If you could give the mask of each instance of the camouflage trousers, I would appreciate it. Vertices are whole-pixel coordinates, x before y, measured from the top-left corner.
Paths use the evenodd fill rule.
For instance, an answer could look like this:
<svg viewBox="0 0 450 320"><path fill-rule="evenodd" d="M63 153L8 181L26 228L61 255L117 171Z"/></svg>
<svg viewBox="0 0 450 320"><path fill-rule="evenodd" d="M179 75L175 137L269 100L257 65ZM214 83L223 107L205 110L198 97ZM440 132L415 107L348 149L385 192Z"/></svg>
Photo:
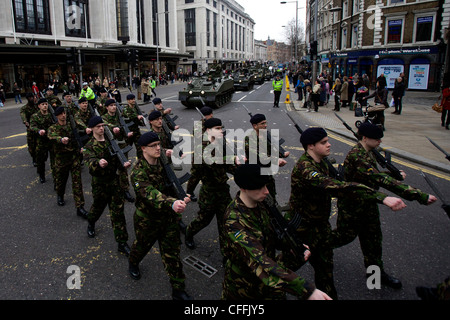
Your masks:
<svg viewBox="0 0 450 320"><path fill-rule="evenodd" d="M129 262L136 265L140 263L154 245L158 240L161 258L167 275L168 275L170 283L173 289L180 290L185 290L185 276L180 256L181 243L180 236L180 228L174 212L161 212L155 213L150 216L143 216L139 211L135 211L134 218L135 240L132 246L129 258Z"/></svg>
<svg viewBox="0 0 450 320"><path fill-rule="evenodd" d="M122 243L128 241L128 236L124 211L124 195L119 186L119 178L115 177L111 180L105 181L92 176L92 188L93 202L88 216L88 220L90 223L94 223L101 217L107 205L109 208L111 221L115 239L117 242Z"/></svg>
<svg viewBox="0 0 450 320"><path fill-rule="evenodd" d="M232 199L229 192L229 187L222 188L208 189L202 186L199 193L199 211L196 218L192 221L191 221L186 230L186 234L193 236L209 225L215 216L217 221L220 249L222 250L224 243L224 233L223 229L224 225L223 217L226 210Z"/></svg>
<svg viewBox="0 0 450 320"><path fill-rule="evenodd" d="M360 245L364 258L364 264L366 268L372 265L376 265L383 271L382 250L382 232L380 222L378 205L375 203L365 203L363 206L357 207L338 201L338 214L336 227L333 231L331 241L333 248L341 247L351 242L358 236Z"/></svg>
<svg viewBox="0 0 450 320"><path fill-rule="evenodd" d="M35 160L36 162L36 153L37 143L36 134L32 131L28 129L27 130L27 143L28 151L34 162Z"/></svg>
<svg viewBox="0 0 450 320"><path fill-rule="evenodd" d="M54 151L52 147L51 142L47 139L39 139L37 140L36 149L36 155L37 171L38 175L45 175L45 164L50 154L50 165L52 172L52 176L54 173Z"/></svg>
<svg viewBox="0 0 450 320"><path fill-rule="evenodd" d="M302 239L303 243L309 246L311 252L311 256L308 260L313 268L315 273L315 286L329 295L332 299L337 300L337 292L334 283L333 266L333 249L330 243L332 231L331 230L331 226L328 221L319 223L310 223L303 221L297 230L299 233L299 238Z"/></svg>
<svg viewBox="0 0 450 320"><path fill-rule="evenodd" d="M77 154L70 154L66 156L56 155L54 170L55 188L57 195L63 196L65 194L67 182L70 174L72 179L72 191L75 204L77 208L84 206L85 202L84 198L82 182L81 173L81 167L80 156Z"/></svg>

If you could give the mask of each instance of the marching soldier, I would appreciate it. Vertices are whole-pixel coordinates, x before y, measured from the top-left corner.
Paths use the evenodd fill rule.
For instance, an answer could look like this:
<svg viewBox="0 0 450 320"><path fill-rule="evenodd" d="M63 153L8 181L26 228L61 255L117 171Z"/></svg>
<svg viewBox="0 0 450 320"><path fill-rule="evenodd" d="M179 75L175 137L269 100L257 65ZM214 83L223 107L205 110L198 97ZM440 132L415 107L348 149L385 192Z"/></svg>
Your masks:
<svg viewBox="0 0 450 320"><path fill-rule="evenodd" d="M382 234L380 222L380 215L377 203L370 201L357 201L350 197L343 197L338 199L338 209L337 228L333 232L333 243L335 248L351 243L358 235L364 258L364 263L366 268L372 265L378 266L381 271L381 283L394 288L401 288L401 281L389 275L384 271L382 257ZM436 201L436 197L425 193L400 182L391 177L388 173L379 172L376 160L370 151L378 147L384 134L379 126L364 122L358 129L359 141L348 154L344 162L345 174L345 180L362 183L376 190L382 187L409 201L415 200L424 205L428 205ZM403 176L407 177L405 173L401 171Z"/></svg>
<svg viewBox="0 0 450 320"><path fill-rule="evenodd" d="M205 121L213 117L213 110L209 107L205 106L200 109L200 111L204 116L201 121L195 121L194 124L193 134L195 135L201 133L202 137L206 129L204 125ZM187 193L191 195L191 201L197 202L196 196L195 196L194 192L197 186L200 181L200 179L193 174L193 170L191 166L190 178L187 183ZM202 145L195 145L194 148L199 148L195 150L202 153L203 151Z"/></svg>
<svg viewBox="0 0 450 320"><path fill-rule="evenodd" d="M88 223L87 235L92 238L95 237L95 225L108 205L115 239L118 244L118 251L123 253L128 256L130 249L127 243L128 239L124 209L124 195L120 185L121 172L127 170L131 165L130 161L125 162L123 166L115 155L111 155L109 145L104 136L104 123L101 117L95 116L89 120L88 126L92 129L93 138L89 140L84 149L84 158L92 178L91 184L92 188L93 202L87 217Z"/></svg>
<svg viewBox="0 0 450 320"><path fill-rule="evenodd" d="M26 96L27 102L20 110L20 116L24 125L26 126L27 134L27 141L28 151L32 159L33 166L37 167L36 158L36 133L31 130L30 123L31 116L35 113L40 111L35 102L35 96L31 93L27 93Z"/></svg>
<svg viewBox="0 0 450 320"><path fill-rule="evenodd" d="M262 203L269 193L266 185L268 181L267 175L262 175L260 166L255 164L244 164L237 167L234 175L235 181L240 189L235 198L227 208L224 218L225 244L224 250L226 258L222 295L222 299L232 300L269 299L279 300L286 299L287 292L301 299L311 299L330 300L329 296L316 288L314 284L303 279L294 272L284 266L282 256L275 253L279 244L277 235L271 225L269 212ZM305 250L305 260L309 257L309 252Z"/></svg>
<svg viewBox="0 0 450 320"><path fill-rule="evenodd" d="M223 215L228 205L231 201L230 191L230 187L227 182L228 178L227 173L233 174L235 169L235 164L228 164L225 158L226 150L223 150L223 140L222 123L220 119L214 118L205 121L205 126L208 137L208 141L203 144L203 148L215 146L213 152L219 149L223 156L218 164L213 160L204 159L201 164L192 164L191 177L193 176L195 181L201 180L202 184L199 195L199 211L196 218L187 226L185 233L185 243L188 248L193 249L195 248L194 236L211 223L212 219L216 216L221 252L223 248ZM218 154L210 155L203 155L206 156L218 157Z"/></svg>
<svg viewBox="0 0 450 320"><path fill-rule="evenodd" d="M35 133L37 139L36 150L36 154L37 172L39 176L41 184L46 182L45 175L45 163L47 160L50 153L50 165L53 174L54 162L54 155L53 148L47 134L48 134L48 128L53 124L53 120L48 110L48 104L47 99L43 98L38 100L37 104L39 108L39 111L33 114L30 119L30 130Z"/></svg>
<svg viewBox="0 0 450 320"><path fill-rule="evenodd" d="M291 193L289 201L290 209L285 216L289 221L296 214L300 214L301 222L297 230L299 236L310 249L311 253L310 263L315 270L315 285L334 299L337 299L337 292L334 285L333 274L333 254L331 226L329 220L331 209L331 197L351 197L359 200L382 203L395 211L404 208L405 204L401 199L388 196L359 183L353 182L342 182L331 177L329 173L329 168L323 159L330 154L330 145L326 131L322 128L316 127L305 130L301 135L300 140L305 152L298 160L291 174Z"/></svg>
<svg viewBox="0 0 450 320"><path fill-rule="evenodd" d="M162 115L160 111L154 110L148 116L148 118L152 132L154 132L158 135L161 142L162 147L165 149L172 149L172 143L163 128L162 121Z"/></svg>
<svg viewBox="0 0 450 320"><path fill-rule="evenodd" d="M107 109L107 113L102 116L104 123L109 127L111 131L115 136L118 141L119 147L122 149L127 146L126 140L132 137L133 133L129 132L128 136L125 136L124 130L120 127L119 115L117 110L116 101L113 99L108 99L105 104ZM124 193L126 200L133 203L135 199L134 199L129 192L129 180L127 170L121 172L121 181L120 185ZM129 156L126 154L127 158Z"/></svg>
<svg viewBox="0 0 450 320"><path fill-rule="evenodd" d="M97 98L95 105L98 111L101 116L105 114L107 112L105 104L108 99L109 99L108 94L108 92L106 88L102 88L101 90L100 88L100 96L98 97Z"/></svg>
<svg viewBox="0 0 450 320"><path fill-rule="evenodd" d="M54 90L52 87L48 87L48 88L46 91L46 98L50 106L51 106L54 108L58 106L62 105L62 101L55 95L54 94Z"/></svg>
<svg viewBox="0 0 450 320"><path fill-rule="evenodd" d="M271 158L273 155L272 145L267 139L267 135L264 134L267 132L267 121L265 115L261 114L256 114L251 117L250 121L254 130L250 136L246 138L245 149L246 158L250 163L255 164L255 162L264 168L270 168L272 163ZM269 175L268 189L273 199L276 200L276 187L273 175ZM282 167L288 162L282 158L289 157L289 153L287 150L283 155L279 151L277 166Z"/></svg>
<svg viewBox="0 0 450 320"><path fill-rule="evenodd" d="M76 142L71 128L66 119L66 110L61 106L55 109L54 113L58 120L59 121L48 128L48 136L50 140L54 141L54 151L55 155L54 166L54 174L57 197L57 204L62 207L65 203L64 198L67 181L70 173L72 178L72 189L77 215L87 219L88 212L84 208L85 203L81 175L81 166L80 155L82 151Z"/></svg>
<svg viewBox="0 0 450 320"><path fill-rule="evenodd" d="M91 113L88 107L88 102L86 98L82 97L78 100L78 102L79 108L73 113L72 113L74 117L76 123L79 128L84 131L85 134L90 134L91 132L90 128L88 128L88 123L91 118L95 115Z"/></svg>
<svg viewBox="0 0 450 320"><path fill-rule="evenodd" d="M152 102L153 102L154 105L156 110L160 111L163 116L165 115L169 115L170 116L172 109L173 108L169 108L165 109L163 105L162 100L159 98L154 98ZM178 129L180 127L178 126L173 126L171 122L166 120L166 119L164 116L163 119L169 128L169 129L173 131Z"/></svg>
<svg viewBox="0 0 450 320"><path fill-rule="evenodd" d="M79 109L73 100L72 94L68 92L64 92L63 97L63 101L62 105L65 109L66 107L66 111L68 110L73 114Z"/></svg>
<svg viewBox="0 0 450 320"><path fill-rule="evenodd" d="M140 138L138 142L143 152L143 157L138 159L132 170L131 177L136 196L134 220L134 226L136 237L129 256L129 272L131 277L136 280L141 279L139 264L147 254L154 244L158 241L162 260L172 288L172 296L174 300L189 300L193 299L185 292L185 277L180 256L181 245L179 221L189 199L177 200L173 193L172 189L168 189L164 172L159 159L162 152L166 152L169 157L171 153L162 148L161 142L157 134L153 132L146 132Z"/></svg>
<svg viewBox="0 0 450 320"><path fill-rule="evenodd" d="M135 144L136 148L136 154L138 158L142 156L142 152L141 148L137 145L137 141L140 139L141 134L139 126L143 126L145 125L143 121L144 118L143 115L139 115L136 108L136 100L134 94L127 94L127 104L124 109L123 114L125 118L134 123L134 124L129 127L133 134L128 140L129 145Z"/></svg>

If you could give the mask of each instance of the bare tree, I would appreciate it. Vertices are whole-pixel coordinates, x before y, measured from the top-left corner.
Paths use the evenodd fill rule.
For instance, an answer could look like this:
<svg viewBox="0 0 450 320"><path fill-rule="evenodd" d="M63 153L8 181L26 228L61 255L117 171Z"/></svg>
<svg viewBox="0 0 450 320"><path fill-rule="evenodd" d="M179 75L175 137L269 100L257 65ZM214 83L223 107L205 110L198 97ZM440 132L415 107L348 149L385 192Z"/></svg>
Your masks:
<svg viewBox="0 0 450 320"><path fill-rule="evenodd" d="M297 44L297 57L299 57L301 52L301 44L303 44L305 40L305 29L303 23L299 21L297 27L296 24L296 19L292 19L292 20L288 22L284 29L284 34L286 41L287 44L291 46L292 57L295 57L295 48L296 42ZM297 36L297 43L296 41L296 35Z"/></svg>

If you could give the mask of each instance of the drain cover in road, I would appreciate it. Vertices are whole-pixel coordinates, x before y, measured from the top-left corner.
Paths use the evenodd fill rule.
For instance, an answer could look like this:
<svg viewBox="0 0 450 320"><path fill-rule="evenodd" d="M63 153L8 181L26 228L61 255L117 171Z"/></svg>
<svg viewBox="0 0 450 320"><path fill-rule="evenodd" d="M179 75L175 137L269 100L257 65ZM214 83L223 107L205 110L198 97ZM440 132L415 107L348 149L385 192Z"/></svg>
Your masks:
<svg viewBox="0 0 450 320"><path fill-rule="evenodd" d="M183 259L184 262L203 274L209 278L211 278L217 271L216 269L197 258L193 256L189 256Z"/></svg>

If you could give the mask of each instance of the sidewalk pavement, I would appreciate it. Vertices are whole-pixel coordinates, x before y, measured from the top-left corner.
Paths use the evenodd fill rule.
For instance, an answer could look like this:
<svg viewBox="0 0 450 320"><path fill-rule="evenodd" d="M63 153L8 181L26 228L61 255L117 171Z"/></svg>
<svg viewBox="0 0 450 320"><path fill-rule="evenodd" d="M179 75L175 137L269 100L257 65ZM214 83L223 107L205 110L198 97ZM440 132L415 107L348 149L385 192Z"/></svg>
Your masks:
<svg viewBox="0 0 450 320"><path fill-rule="evenodd" d="M450 155L450 131L441 126L441 114L432 110L432 105L438 100L440 92L432 92L406 91L403 101L403 106L401 115L392 114L395 108L391 107L385 110L385 126L386 130L383 137L381 147L391 153L393 157L397 157L431 168L450 174L450 161L446 159L444 154L433 145L427 138L431 139ZM298 94L291 92L291 104L302 118L324 128L328 131L351 139L355 139L354 135L342 123L334 114L334 96L330 97L330 101L327 106L320 106L318 112L306 112L302 102L295 100ZM356 132L355 121L364 119L360 117L355 117L354 112L347 107L340 110L337 114ZM389 92L389 101L393 98ZM373 105L373 98L368 102Z"/></svg>

